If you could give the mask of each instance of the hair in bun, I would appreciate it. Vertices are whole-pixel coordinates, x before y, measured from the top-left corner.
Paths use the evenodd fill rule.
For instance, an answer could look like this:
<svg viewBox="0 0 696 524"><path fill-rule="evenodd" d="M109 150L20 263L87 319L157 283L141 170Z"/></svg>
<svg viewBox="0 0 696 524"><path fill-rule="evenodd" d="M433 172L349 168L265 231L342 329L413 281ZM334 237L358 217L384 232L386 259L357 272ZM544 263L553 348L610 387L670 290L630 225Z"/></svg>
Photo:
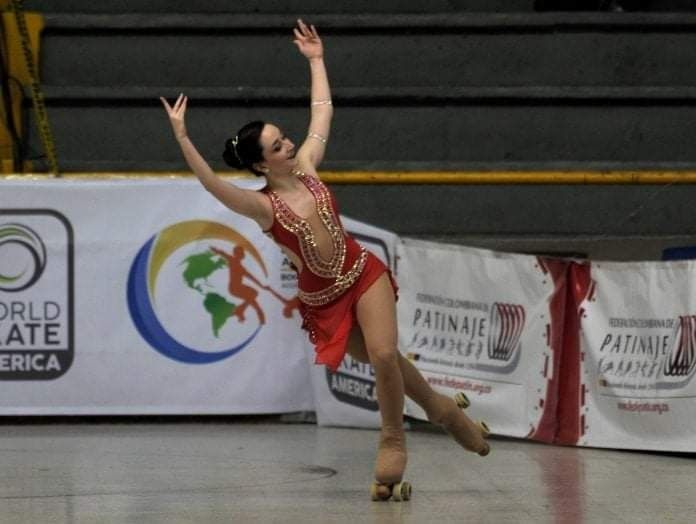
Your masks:
<svg viewBox="0 0 696 524"><path fill-rule="evenodd" d="M260 138L261 132L265 124L263 121L254 121L243 126L235 136L226 140L225 144L225 148L222 155L226 164L236 169L246 169L258 176L264 176L263 172L257 170L252 166L256 163L263 161L262 148L260 142Z"/></svg>

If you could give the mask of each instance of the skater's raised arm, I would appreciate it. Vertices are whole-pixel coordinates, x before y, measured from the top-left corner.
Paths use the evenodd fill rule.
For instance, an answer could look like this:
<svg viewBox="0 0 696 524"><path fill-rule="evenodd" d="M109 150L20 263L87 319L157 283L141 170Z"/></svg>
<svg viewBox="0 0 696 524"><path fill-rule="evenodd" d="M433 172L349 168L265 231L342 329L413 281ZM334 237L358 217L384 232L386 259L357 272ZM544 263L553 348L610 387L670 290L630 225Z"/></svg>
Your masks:
<svg viewBox="0 0 696 524"><path fill-rule="evenodd" d="M187 134L185 123L185 113L187 105L187 97L181 94L174 105L170 106L166 99L160 98L167 112L176 138L180 146L185 159L190 168L205 188L222 203L232 210L242 215L257 221L262 228L266 229L272 221L272 211L266 197L256 192L239 188L223 180L216 175L205 160L199 153Z"/></svg>
<svg viewBox="0 0 696 524"><path fill-rule="evenodd" d="M315 168L320 164L323 158L327 141L329 137L331 123L333 112L330 89L326 70L323 58L323 46L314 25L306 26L302 20L298 20L298 25L294 30L295 38L294 42L302 54L308 59L311 73L311 115L307 138L298 151L297 157L301 164L308 164Z"/></svg>

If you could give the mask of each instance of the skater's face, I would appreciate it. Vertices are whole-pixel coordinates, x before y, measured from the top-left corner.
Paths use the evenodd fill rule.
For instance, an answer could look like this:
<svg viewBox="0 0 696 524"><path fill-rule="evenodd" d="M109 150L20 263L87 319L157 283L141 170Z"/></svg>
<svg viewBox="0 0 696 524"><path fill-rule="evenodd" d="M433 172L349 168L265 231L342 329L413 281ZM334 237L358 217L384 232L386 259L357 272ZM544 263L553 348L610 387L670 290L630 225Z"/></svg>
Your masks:
<svg viewBox="0 0 696 524"><path fill-rule="evenodd" d="M292 141L286 137L283 131L273 124L266 124L261 133L259 142L262 147L264 160L263 164L273 173L286 173L294 167L296 163L295 157L296 153L296 148Z"/></svg>

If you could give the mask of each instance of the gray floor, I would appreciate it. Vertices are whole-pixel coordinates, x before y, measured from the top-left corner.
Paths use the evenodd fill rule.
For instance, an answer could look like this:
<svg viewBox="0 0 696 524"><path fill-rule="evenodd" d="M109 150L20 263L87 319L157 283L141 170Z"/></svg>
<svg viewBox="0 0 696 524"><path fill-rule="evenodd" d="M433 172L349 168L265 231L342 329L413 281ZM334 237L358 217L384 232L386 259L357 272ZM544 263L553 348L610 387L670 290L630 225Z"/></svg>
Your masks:
<svg viewBox="0 0 696 524"><path fill-rule="evenodd" d="M0 425L0 523L124 522L159 523L197 522L370 523L396 522L585 523L693 522L696 518L696 462L689 456L667 455L558 447L505 439L492 440L493 453L484 459L461 450L445 434L425 427L408 432L410 459L407 477L415 487L411 502L370 502L368 489L377 436L376 431L321 428L308 424L210 423Z"/></svg>

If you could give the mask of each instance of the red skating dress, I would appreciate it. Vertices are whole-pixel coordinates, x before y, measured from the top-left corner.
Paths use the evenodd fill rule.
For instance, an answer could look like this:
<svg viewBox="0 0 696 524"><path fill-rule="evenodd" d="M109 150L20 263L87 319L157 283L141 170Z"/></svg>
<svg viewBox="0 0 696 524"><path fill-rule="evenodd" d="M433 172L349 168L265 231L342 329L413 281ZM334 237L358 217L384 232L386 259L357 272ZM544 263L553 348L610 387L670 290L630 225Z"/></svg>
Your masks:
<svg viewBox="0 0 696 524"><path fill-rule="evenodd" d="M375 256L344 231L340 218L336 201L332 193L318 178L301 173L298 177L314 196L318 216L329 234L333 247L333 257L327 261L320 255L311 226L307 221L296 215L276 193L266 187L262 191L269 196L274 211L274 221L267 233L278 243L292 251L302 262L303 268L298 274L298 296L300 303L300 312L303 319L302 328L308 332L310 341L315 345L316 354L315 363L325 365L335 372L346 354L349 334L356 323L355 306L361 296L382 273L388 272L395 294L398 289L388 268Z"/></svg>

